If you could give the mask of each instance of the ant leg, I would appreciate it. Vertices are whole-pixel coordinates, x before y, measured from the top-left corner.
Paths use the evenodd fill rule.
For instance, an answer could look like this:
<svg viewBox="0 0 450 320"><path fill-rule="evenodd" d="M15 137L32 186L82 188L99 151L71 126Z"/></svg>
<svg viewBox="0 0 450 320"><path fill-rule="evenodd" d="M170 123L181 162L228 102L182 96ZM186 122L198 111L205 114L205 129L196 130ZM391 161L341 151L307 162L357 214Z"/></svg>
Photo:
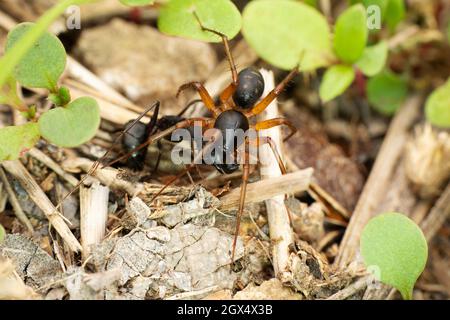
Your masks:
<svg viewBox="0 0 450 320"><path fill-rule="evenodd" d="M202 100L200 99L196 99L191 101L177 114L178 117L182 117L186 111L197 103L202 102Z"/></svg>
<svg viewBox="0 0 450 320"><path fill-rule="evenodd" d="M178 129L186 128L194 125L199 121L203 126L208 128L212 126L214 119L208 118L191 118L182 121L171 127L167 129L157 133L149 138L148 140L134 149L127 153L112 161L108 163L103 166L104 167L110 166L129 157L134 153L146 147L150 144L170 135L173 132Z"/></svg>
<svg viewBox="0 0 450 320"><path fill-rule="evenodd" d="M151 203L168 187L176 181L186 174L193 168L194 168L196 163L202 163L200 162L203 158L203 155L205 152L210 150L210 148L214 147L214 142L211 142L206 145L194 159L192 163L186 166L186 168L180 173L167 182L151 199L150 202ZM211 128L214 122L210 121L209 121L207 125L207 127Z"/></svg>
<svg viewBox="0 0 450 320"><path fill-rule="evenodd" d="M289 128L291 132L283 139L283 142L287 141L290 138L297 133L297 129L288 119L284 118L273 118L256 123L254 127L257 131L270 128L281 125L285 125Z"/></svg>
<svg viewBox="0 0 450 320"><path fill-rule="evenodd" d="M249 140L246 138L245 143L244 160L242 181L240 189L240 197L239 208L236 221L235 233L232 246L231 263L233 263L234 259L237 240L239 234L240 224L244 209L245 202L246 192L248 181L250 168L249 153Z"/></svg>
<svg viewBox="0 0 450 320"><path fill-rule="evenodd" d="M268 136L265 136L261 137L257 137L257 139L256 140L252 140L251 143L255 143L257 147L259 147L265 144L268 144L272 151L274 155L279 166L280 170L282 174L283 175L287 174L287 171L280 154L277 149L276 145L272 138ZM292 222L291 213L288 207L285 205L290 223L293 226ZM285 198L286 201L288 197L286 193Z"/></svg>
<svg viewBox="0 0 450 320"><path fill-rule="evenodd" d="M298 66L296 66L285 78L282 82L277 85L270 93L257 104L249 111L246 114L247 117L251 117L259 114L265 110L270 104L272 102L276 99L285 88L292 79L299 73Z"/></svg>
<svg viewBox="0 0 450 320"><path fill-rule="evenodd" d="M151 171L150 173L152 174L156 172L157 172L158 168L159 167L162 155L161 151L160 150L161 146L160 139L158 142L157 140L158 155L156 163L154 167Z"/></svg>
<svg viewBox="0 0 450 320"><path fill-rule="evenodd" d="M115 138L110 149L108 149L105 153L100 159L96 160L87 173L84 177L82 177L75 187L62 198L56 206L54 210L58 210L64 201L76 191L84 182L88 177L92 176L100 165L109 155L113 149L114 145L138 122L150 111L156 107L158 111L161 102L157 101L142 112L137 119L136 119L122 131L122 133Z"/></svg>
<svg viewBox="0 0 450 320"><path fill-rule="evenodd" d="M187 89L192 87L193 88L198 92L201 98L201 99L207 108L213 113L214 117L217 117L221 112L221 110L217 107L215 105L214 101L204 86L204 85L199 82L191 82L181 86L178 90L176 97L177 97L177 99L181 92Z"/></svg>
<svg viewBox="0 0 450 320"><path fill-rule="evenodd" d="M155 109L149 122L147 125L146 130L147 132L147 136L149 136L156 131L157 127L157 124L160 104L156 105Z"/></svg>

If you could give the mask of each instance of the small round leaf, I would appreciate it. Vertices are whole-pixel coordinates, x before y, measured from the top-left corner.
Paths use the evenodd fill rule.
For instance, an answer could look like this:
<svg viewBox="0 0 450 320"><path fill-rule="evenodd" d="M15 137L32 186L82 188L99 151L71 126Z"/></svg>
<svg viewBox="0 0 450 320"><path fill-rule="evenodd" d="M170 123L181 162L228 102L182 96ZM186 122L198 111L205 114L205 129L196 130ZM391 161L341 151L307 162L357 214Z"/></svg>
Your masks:
<svg viewBox="0 0 450 320"><path fill-rule="evenodd" d="M40 137L39 128L37 124L31 122L26 124L18 126L11 126L0 129L0 161L9 160L13 160L17 159L27 150L33 147L38 141Z"/></svg>
<svg viewBox="0 0 450 320"><path fill-rule="evenodd" d="M14 70L14 75L17 81L23 86L31 88L45 88L54 91L58 80L65 68L66 62L66 53L64 47L58 38L46 31L27 53ZM8 35L6 50L10 50L19 39L32 29L34 23L21 23L14 28Z"/></svg>
<svg viewBox="0 0 450 320"><path fill-rule="evenodd" d="M402 214L396 213L384 213L370 220L363 230L361 237L361 253L365 264L368 269L375 270L380 281L386 284L391 285L399 290L404 299L411 299L414 285L418 278L425 268L428 254L428 249L426 240L420 228L411 220Z"/></svg>
<svg viewBox="0 0 450 320"><path fill-rule="evenodd" d="M357 61L356 65L365 75L370 77L374 76L382 71L386 63L387 56L388 52L388 46L385 41L381 41L381 42L373 46L365 48L362 57Z"/></svg>
<svg viewBox="0 0 450 320"><path fill-rule="evenodd" d="M368 34L366 23L367 19L366 15L366 11L363 5L357 4L344 11L339 17L336 23L334 39L334 48L337 55L342 61L351 64L357 61L362 55L367 42Z"/></svg>
<svg viewBox="0 0 450 320"><path fill-rule="evenodd" d="M355 77L355 72L351 66L343 65L337 65L329 68L326 72L322 80L319 91L319 94L323 102L328 102L335 98L344 92L352 83Z"/></svg>
<svg viewBox="0 0 450 320"><path fill-rule="evenodd" d="M284 0L285 1L261 0L250 2L243 11L243 33L247 41L260 57L276 67L287 70L291 69L300 64L303 71L310 71L319 67L328 66L335 58L331 45L329 26L324 16L314 8L298 1Z"/></svg>
<svg viewBox="0 0 450 320"><path fill-rule="evenodd" d="M450 79L446 84L436 89L429 97L426 103L425 110L427 120L434 125L439 127L446 128L450 128Z"/></svg>
<svg viewBox="0 0 450 320"><path fill-rule="evenodd" d="M121 3L128 6L141 6L150 5L154 3L154 0L120 0Z"/></svg>
<svg viewBox="0 0 450 320"><path fill-rule="evenodd" d="M220 42L221 38L217 35L208 31L203 31L195 16L194 11L196 13L203 27L217 31L226 35L230 39L234 38L239 32L241 28L241 16L239 11L231 1L227 0L171 0L161 9L158 21L158 27L160 31L169 35L177 36L209 42Z"/></svg>
<svg viewBox="0 0 450 320"><path fill-rule="evenodd" d="M387 71L381 73L370 79L367 84L367 94L370 104L379 112L385 115L393 115L399 109L406 98L408 89L407 85L403 79L392 73Z"/></svg>
<svg viewBox="0 0 450 320"><path fill-rule="evenodd" d="M100 123L100 114L99 107L96 101L89 97L82 97L73 101L65 107L57 107L43 114L39 119L39 125L42 136L50 142L62 147L74 147L82 144L88 141L95 135Z"/></svg>

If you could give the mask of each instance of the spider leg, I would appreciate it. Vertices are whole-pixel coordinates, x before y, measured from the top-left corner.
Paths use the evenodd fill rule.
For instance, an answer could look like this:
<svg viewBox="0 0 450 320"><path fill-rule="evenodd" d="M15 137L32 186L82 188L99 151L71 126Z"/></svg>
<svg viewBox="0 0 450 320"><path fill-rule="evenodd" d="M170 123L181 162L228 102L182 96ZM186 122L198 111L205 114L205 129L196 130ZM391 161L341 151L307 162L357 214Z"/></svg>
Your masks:
<svg viewBox="0 0 450 320"><path fill-rule="evenodd" d="M228 100L232 97L237 88L239 80L238 79L238 75L236 65L230 49L228 37L224 34L218 31L203 26L197 13L194 11L193 13L202 30L210 32L219 36L222 40L225 50L226 55L228 60L232 76L232 83L226 87L222 93L220 94L219 98L222 104L227 105Z"/></svg>
<svg viewBox="0 0 450 320"><path fill-rule="evenodd" d="M285 88L292 79L299 73L298 66L297 66L286 76L284 80L280 83L264 98L258 103L249 111L246 114L247 117L252 117L257 115L264 111L271 103L271 102L275 100Z"/></svg>
<svg viewBox="0 0 450 320"><path fill-rule="evenodd" d="M229 62L230 68L232 75L232 81L223 91L219 96L220 101L223 105L228 106L228 102L235 92L236 92L239 82L237 71L237 69L229 46L228 39L225 35L219 33L219 35L221 35L225 50L228 62ZM214 30L208 30L207 28L208 31L216 33Z"/></svg>
<svg viewBox="0 0 450 320"><path fill-rule="evenodd" d="M289 128L291 132L283 139L283 142L287 141L290 138L297 133L297 129L288 119L284 118L273 118L256 123L254 127L257 131L270 128L281 125L285 125Z"/></svg>
<svg viewBox="0 0 450 320"><path fill-rule="evenodd" d="M257 148L265 144L268 144L272 151L274 155L279 166L280 170L282 174L283 175L287 174L287 171L280 154L277 149L276 145L272 138L268 136L264 136L260 137L257 137L257 139L249 141L253 144L256 144ZM289 208L285 205L291 226L293 225L292 222L291 212L290 212ZM285 197L285 201L288 197L286 193Z"/></svg>
<svg viewBox="0 0 450 320"><path fill-rule="evenodd" d="M140 150L146 147L150 144L170 135L173 132L178 129L185 128L192 126L199 122L204 126L209 127L213 124L214 119L208 118L191 118L182 121L171 127L167 129L157 133L152 136L145 142L129 152L112 161L108 163L103 166L104 167L110 166L131 156L135 152Z"/></svg>
<svg viewBox="0 0 450 320"><path fill-rule="evenodd" d="M221 112L220 108L216 107L214 101L208 92L204 85L199 82L192 82L184 84L178 89L178 91L176 95L177 99L181 92L189 88L194 88L199 94L201 99L207 108L213 113L214 117L217 117Z"/></svg>
<svg viewBox="0 0 450 320"><path fill-rule="evenodd" d="M244 161L243 168L243 172L242 181L240 189L240 198L238 214L237 213L235 232L232 246L231 259L231 263L233 263L234 259L237 240L239 234L240 224L244 209L246 193L250 169L249 152L249 141L246 137L245 142Z"/></svg>
<svg viewBox="0 0 450 320"><path fill-rule="evenodd" d="M237 85L238 81L238 76L236 66L229 46L228 37L224 34L218 31L203 26L197 13L194 11L193 13L202 30L210 32L222 38L222 41L225 47L225 50L232 74L232 80L235 85Z"/></svg>

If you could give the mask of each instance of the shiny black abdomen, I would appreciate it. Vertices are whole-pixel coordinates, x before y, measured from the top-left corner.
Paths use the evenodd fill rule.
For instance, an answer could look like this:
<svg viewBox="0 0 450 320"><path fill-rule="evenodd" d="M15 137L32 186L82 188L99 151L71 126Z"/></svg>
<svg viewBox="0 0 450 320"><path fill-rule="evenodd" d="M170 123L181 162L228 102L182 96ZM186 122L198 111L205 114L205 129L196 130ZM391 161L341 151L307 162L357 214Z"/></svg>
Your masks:
<svg viewBox="0 0 450 320"><path fill-rule="evenodd" d="M265 83L264 85L264 80L261 74L257 69L253 67L248 68L244 69L238 75L239 79L239 83L237 88L233 96L233 100L240 108L247 109L252 107L261 97L264 91Z"/></svg>

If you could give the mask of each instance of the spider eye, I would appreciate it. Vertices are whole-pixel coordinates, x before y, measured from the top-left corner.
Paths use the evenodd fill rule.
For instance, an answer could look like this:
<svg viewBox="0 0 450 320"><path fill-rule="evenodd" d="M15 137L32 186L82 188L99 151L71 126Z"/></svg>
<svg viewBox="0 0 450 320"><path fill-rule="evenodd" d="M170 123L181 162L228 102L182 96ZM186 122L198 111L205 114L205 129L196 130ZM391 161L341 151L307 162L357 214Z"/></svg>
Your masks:
<svg viewBox="0 0 450 320"><path fill-rule="evenodd" d="M246 109L251 107L259 100L263 93L265 88L264 80L260 72L254 67L250 67L242 70L238 75L239 79L239 84L237 89L233 97L234 102L240 107Z"/></svg>

